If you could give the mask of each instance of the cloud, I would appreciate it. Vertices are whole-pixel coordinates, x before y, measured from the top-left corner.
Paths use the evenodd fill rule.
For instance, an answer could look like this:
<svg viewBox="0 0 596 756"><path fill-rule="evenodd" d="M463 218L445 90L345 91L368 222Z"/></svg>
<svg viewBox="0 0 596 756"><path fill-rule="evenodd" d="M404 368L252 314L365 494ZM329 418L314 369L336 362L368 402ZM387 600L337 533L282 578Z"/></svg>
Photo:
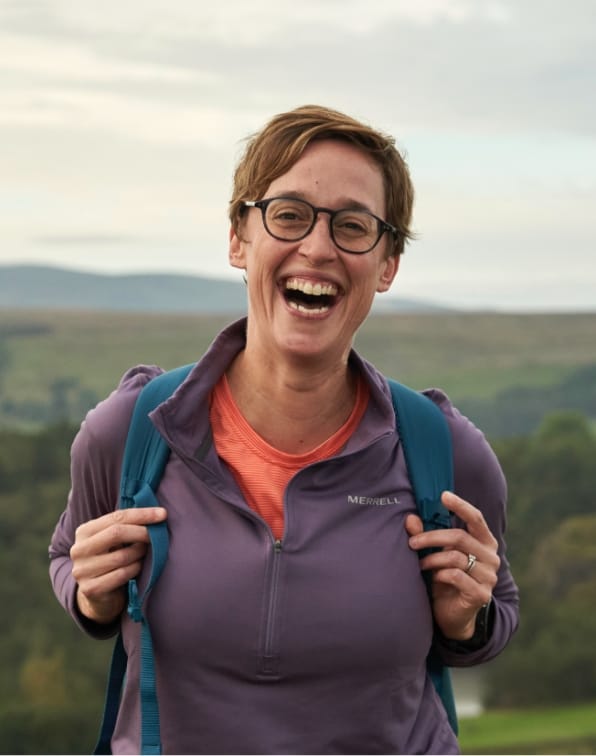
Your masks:
<svg viewBox="0 0 596 756"><path fill-rule="evenodd" d="M23 28L53 35L73 35L111 41L134 35L141 44L156 38L174 40L189 38L196 40L214 40L228 48L256 47L277 37L290 38L298 28L302 33L309 27L311 34L321 27L325 33L331 30L367 33L383 28L387 22L396 19L415 24L460 23L481 19L496 23L506 21L511 15L510 3L492 0L377 0L373 5L367 0L303 0L299 3L289 0L253 0L249 4L243 0L221 0L217 3L198 3L194 0L145 0L141 3L104 0L101 4L77 2L70 0L51 0L45 3L14 3L3 9L4 25L16 30Z"/></svg>
<svg viewBox="0 0 596 756"><path fill-rule="evenodd" d="M73 245L79 246L137 244L147 243L147 239L140 237L107 234L103 233L89 233L85 234L70 234L41 236L32 238L33 243L43 245L47 245L68 246Z"/></svg>
<svg viewBox="0 0 596 756"><path fill-rule="evenodd" d="M96 3L67 0L20 0L0 4L0 140L11 147L0 152L0 201L9 211L0 217L0 257L84 260L87 267L161 267L225 273L226 211L233 165L244 138L274 113L308 102L318 102L342 109L395 135L408 157L418 193L415 216L420 237L409 253L397 287L426 286L482 298L488 285L517 292L524 287L555 291L548 276L565 254L568 298L573 298L572 276L584 293L596 278L591 262L596 236L592 209L596 200L596 31L593 0L419 0L263 0L202 3L191 0L106 0Z"/></svg>
<svg viewBox="0 0 596 756"><path fill-rule="evenodd" d="M2 52L2 67L5 73L18 73L39 81L66 80L74 82L108 83L127 82L134 85L145 81L166 85L173 83L201 79L211 82L215 77L213 73L200 73L171 66L157 65L147 62L140 62L112 59L78 43L63 41L58 45L53 40L22 35L9 34L0 32L0 48Z"/></svg>
<svg viewBox="0 0 596 756"><path fill-rule="evenodd" d="M230 143L236 132L227 112L221 108L206 105L171 103L153 98L108 91L97 91L72 87L48 87L34 97L24 93L9 93L0 98L0 124L61 127L69 131L96 131L122 135L132 139L175 144L194 142L209 147Z"/></svg>
<svg viewBox="0 0 596 756"><path fill-rule="evenodd" d="M201 132L235 117L256 125L273 111L316 100L395 125L399 132L435 124L438 128L503 131L519 129L593 134L596 129L596 98L591 96L596 69L596 41L589 3L576 0L572 9L555 2L480 0L395 0L342 0L289 2L224 0L210 4L179 0L146 0L142 3L107 0L101 4L55 0L41 4L15 3L0 11L4 33L0 39L1 65L6 85L0 112L5 123L54 124L62 117L77 123L77 103L82 126L131 131L151 140L182 139Z"/></svg>

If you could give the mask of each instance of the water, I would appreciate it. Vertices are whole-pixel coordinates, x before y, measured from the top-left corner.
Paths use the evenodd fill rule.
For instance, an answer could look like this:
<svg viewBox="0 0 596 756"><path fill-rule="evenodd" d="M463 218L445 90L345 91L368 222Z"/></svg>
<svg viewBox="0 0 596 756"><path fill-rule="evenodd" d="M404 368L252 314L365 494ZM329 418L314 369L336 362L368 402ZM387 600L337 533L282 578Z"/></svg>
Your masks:
<svg viewBox="0 0 596 756"><path fill-rule="evenodd" d="M476 668L452 668L451 670L458 717L460 718L475 717L482 713L484 709L482 702L482 674L480 670Z"/></svg>

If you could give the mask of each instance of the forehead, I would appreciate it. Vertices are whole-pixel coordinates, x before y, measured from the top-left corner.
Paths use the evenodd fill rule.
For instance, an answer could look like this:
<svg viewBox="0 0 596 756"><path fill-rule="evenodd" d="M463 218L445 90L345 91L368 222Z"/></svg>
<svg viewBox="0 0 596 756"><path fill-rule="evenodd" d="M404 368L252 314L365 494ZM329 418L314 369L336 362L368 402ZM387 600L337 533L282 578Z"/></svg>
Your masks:
<svg viewBox="0 0 596 756"><path fill-rule="evenodd" d="M297 162L285 173L270 183L266 196L279 195L285 191L299 194L313 203L333 207L338 207L348 204L359 204L378 214L382 214L385 203L384 183L381 169L371 157L353 144L339 140L326 139L312 142L305 150Z"/></svg>

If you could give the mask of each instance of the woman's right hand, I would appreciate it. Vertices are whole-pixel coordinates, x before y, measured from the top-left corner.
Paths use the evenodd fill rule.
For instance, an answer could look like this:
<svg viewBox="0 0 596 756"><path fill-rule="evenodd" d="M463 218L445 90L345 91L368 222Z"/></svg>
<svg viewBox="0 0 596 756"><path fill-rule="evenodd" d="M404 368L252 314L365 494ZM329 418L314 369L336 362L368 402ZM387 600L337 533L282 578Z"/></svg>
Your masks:
<svg viewBox="0 0 596 756"><path fill-rule="evenodd" d="M79 610L87 619L104 624L112 623L122 612L127 602L126 589L128 581L138 575L150 540L146 525L162 522L167 516L166 509L159 507L120 509L80 525L75 532L75 541L70 550L72 565L72 574L78 585L76 599Z"/></svg>

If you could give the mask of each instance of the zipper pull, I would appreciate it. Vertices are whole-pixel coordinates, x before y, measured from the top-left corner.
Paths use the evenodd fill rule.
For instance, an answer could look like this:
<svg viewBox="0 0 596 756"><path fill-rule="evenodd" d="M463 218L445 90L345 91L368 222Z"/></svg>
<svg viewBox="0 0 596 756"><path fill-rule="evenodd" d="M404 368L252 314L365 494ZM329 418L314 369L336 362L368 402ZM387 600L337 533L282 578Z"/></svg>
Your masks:
<svg viewBox="0 0 596 756"><path fill-rule="evenodd" d="M277 538L274 542L274 550L276 554L277 554L281 553L282 549L282 540Z"/></svg>

